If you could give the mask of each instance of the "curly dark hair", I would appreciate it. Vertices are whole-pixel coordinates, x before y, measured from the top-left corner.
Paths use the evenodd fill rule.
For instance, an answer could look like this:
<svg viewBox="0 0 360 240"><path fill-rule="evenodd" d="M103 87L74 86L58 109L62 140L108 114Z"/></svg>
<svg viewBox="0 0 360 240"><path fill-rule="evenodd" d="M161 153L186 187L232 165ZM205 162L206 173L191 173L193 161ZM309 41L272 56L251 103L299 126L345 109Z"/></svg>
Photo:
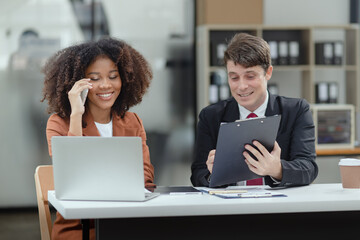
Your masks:
<svg viewBox="0 0 360 240"><path fill-rule="evenodd" d="M141 102L143 97L149 86L153 75L149 64L141 54L124 41L109 37L105 37L97 41L92 41L71 46L59 51L49 58L43 69L45 76L42 101L48 100L48 113L57 113L60 117L65 118L70 117L71 111L70 103L67 95L75 83L77 81L85 77L85 72L88 66L94 62L98 56L105 56L112 60L117 66L120 76L122 84L121 91L112 108L112 111L123 118L129 108Z"/></svg>

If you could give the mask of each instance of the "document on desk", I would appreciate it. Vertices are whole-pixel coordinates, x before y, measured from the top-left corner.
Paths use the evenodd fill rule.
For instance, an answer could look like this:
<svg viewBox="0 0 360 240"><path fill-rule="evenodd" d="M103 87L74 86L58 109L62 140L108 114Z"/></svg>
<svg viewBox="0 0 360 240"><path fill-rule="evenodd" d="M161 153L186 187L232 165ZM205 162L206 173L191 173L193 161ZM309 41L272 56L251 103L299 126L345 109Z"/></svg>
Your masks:
<svg viewBox="0 0 360 240"><path fill-rule="evenodd" d="M284 197L288 196L284 194L276 191L272 191L265 189L262 187L230 187L226 188L198 188L198 190L202 191L211 195L213 195L219 197L228 199L233 198L258 198L279 197Z"/></svg>

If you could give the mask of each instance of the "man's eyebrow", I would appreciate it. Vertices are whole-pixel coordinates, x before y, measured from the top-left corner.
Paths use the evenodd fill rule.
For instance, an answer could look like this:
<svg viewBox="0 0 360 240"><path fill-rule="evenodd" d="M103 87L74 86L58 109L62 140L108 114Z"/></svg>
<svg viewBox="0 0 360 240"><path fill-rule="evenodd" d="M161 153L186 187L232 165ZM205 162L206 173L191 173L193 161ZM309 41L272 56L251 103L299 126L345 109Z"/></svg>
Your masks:
<svg viewBox="0 0 360 240"><path fill-rule="evenodd" d="M256 70L248 69L250 70L246 70L245 73L257 73L257 71Z"/></svg>
<svg viewBox="0 0 360 240"><path fill-rule="evenodd" d="M257 74L257 71L252 70L249 70L244 72L246 74L250 73L254 73ZM238 73L236 72L231 72L233 71L227 73L229 74L227 75L234 74L238 75Z"/></svg>

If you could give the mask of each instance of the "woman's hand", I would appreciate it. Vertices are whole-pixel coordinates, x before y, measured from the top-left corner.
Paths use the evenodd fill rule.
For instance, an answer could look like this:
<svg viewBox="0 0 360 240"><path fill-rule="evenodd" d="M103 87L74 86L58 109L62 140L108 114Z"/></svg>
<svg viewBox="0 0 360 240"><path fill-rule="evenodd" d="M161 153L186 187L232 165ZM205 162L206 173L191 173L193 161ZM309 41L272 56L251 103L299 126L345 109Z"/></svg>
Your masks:
<svg viewBox="0 0 360 240"><path fill-rule="evenodd" d="M86 78L85 78L75 82L75 83L71 90L68 92L68 96L71 107L71 115L83 115L85 111L85 106L84 108L85 99L84 102L81 98L81 92L86 89L90 89L92 88L92 84L90 83L90 79Z"/></svg>
<svg viewBox="0 0 360 240"><path fill-rule="evenodd" d="M72 88L68 93L68 96L71 107L71 109L69 131L72 135L78 136L82 136L82 115L84 114L85 110L85 105L84 107L85 99L84 102L81 98L81 92L86 89L90 89L92 88L92 84L90 83L90 79L86 78L87 79L82 79L76 82Z"/></svg>

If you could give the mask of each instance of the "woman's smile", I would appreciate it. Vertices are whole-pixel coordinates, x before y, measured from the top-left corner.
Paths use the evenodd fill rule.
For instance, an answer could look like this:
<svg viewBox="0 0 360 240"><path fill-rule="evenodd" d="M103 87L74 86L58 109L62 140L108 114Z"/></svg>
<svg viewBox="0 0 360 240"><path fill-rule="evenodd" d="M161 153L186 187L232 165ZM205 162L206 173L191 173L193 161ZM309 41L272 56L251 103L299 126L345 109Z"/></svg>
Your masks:
<svg viewBox="0 0 360 240"><path fill-rule="evenodd" d="M102 93L100 95L100 93L96 95L102 100L110 100L113 95L114 92L109 92L111 93Z"/></svg>

